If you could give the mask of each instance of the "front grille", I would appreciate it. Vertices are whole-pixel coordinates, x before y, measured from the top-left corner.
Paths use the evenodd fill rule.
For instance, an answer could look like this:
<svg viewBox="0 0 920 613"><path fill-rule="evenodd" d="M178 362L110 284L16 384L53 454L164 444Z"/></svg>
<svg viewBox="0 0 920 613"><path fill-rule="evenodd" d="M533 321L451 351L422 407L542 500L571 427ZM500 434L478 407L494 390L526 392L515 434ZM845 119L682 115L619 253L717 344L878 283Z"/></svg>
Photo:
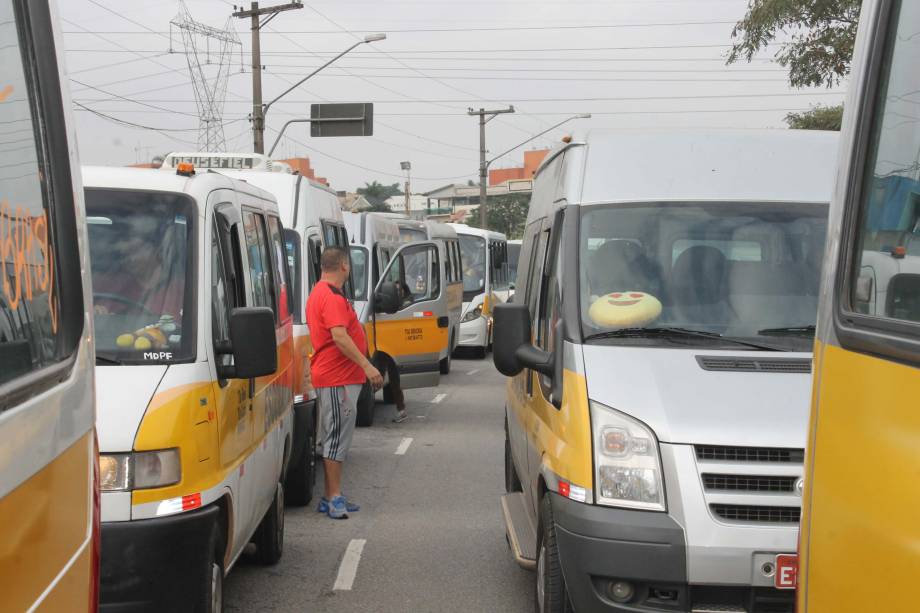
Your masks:
<svg viewBox="0 0 920 613"><path fill-rule="evenodd" d="M807 358L763 358L708 356L697 356L697 360L703 370L725 372L762 372L800 374L811 374L811 360Z"/></svg>
<svg viewBox="0 0 920 613"><path fill-rule="evenodd" d="M785 507L763 506L716 504L711 504L710 507L717 516L728 521L763 523L780 523L791 524L798 523L800 518L800 507Z"/></svg>
<svg viewBox="0 0 920 613"><path fill-rule="evenodd" d="M800 449L757 447L716 446L712 445L697 445L695 448L697 459L703 461L742 462L802 463L804 459L804 450Z"/></svg>
<svg viewBox="0 0 920 613"><path fill-rule="evenodd" d="M746 476L727 474L711 474L707 473L702 475L705 490L718 491L772 492L795 492L796 477L762 476Z"/></svg>

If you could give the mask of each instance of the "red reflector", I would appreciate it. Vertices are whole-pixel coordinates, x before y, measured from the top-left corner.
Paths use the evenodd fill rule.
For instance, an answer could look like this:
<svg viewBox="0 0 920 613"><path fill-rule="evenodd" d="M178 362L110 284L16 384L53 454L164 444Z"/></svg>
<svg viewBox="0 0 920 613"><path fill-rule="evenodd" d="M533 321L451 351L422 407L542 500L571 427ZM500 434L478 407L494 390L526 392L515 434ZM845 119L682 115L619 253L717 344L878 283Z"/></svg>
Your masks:
<svg viewBox="0 0 920 613"><path fill-rule="evenodd" d="M200 493L190 495L182 497L182 510L185 511L197 508L201 506L201 497Z"/></svg>
<svg viewBox="0 0 920 613"><path fill-rule="evenodd" d="M429 311L425 311L423 314L424 316L429 317L433 316L433 312Z"/></svg>
<svg viewBox="0 0 920 613"><path fill-rule="evenodd" d="M561 496L568 498L570 493L570 485L568 482L560 481L558 487L558 491Z"/></svg>

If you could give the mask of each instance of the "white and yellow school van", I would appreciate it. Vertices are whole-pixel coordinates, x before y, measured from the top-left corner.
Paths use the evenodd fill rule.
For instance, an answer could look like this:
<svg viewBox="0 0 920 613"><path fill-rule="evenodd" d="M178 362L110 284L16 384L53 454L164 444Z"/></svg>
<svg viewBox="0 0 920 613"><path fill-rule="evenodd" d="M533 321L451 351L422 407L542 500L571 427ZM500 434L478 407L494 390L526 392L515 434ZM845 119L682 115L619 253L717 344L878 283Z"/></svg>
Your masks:
<svg viewBox="0 0 920 613"><path fill-rule="evenodd" d="M267 191L275 197L283 226L283 241L292 279L291 293L295 360L293 367L295 424L291 458L285 491L287 503L300 506L308 504L312 498L316 472L316 454L307 450L315 450L317 427L316 395L310 381L310 359L312 347L305 317L306 298L321 275L320 258L323 249L328 246L339 246L347 249L348 242L341 211L335 192L328 187L291 171L289 166L260 154L246 153L172 153L165 158L163 168L173 169L182 162L206 165L208 169L245 182ZM344 290L351 297L353 292L349 283Z"/></svg>
<svg viewBox="0 0 920 613"><path fill-rule="evenodd" d="M446 286L441 281L443 274L439 246L431 241L403 243L396 221L385 214L367 212L363 213L344 213L345 223L352 241L350 251L355 297L354 306L367 334L369 357L385 378L384 401L389 403L396 377L400 388L407 389L436 386L440 380L440 362L448 346L448 325L446 305ZM358 402L358 426L369 426L373 424L374 394L367 382Z"/></svg>
<svg viewBox="0 0 920 613"><path fill-rule="evenodd" d="M67 79L63 69L63 48L54 3L39 0L31 2L0 0L0 105L2 132L0 152L0 587L0 611L97 611L99 514L94 435L94 377L90 285L84 273L88 267L83 202Z"/></svg>
<svg viewBox="0 0 920 613"><path fill-rule="evenodd" d="M249 542L255 542L258 561L275 564L282 554L284 526L284 479L291 451L293 423L293 374L292 295L281 224L273 196L248 184L214 173L198 173L189 165L180 165L176 172L115 168L84 168L84 178L93 288L102 510L101 602L103 610L221 611L222 580Z"/></svg>

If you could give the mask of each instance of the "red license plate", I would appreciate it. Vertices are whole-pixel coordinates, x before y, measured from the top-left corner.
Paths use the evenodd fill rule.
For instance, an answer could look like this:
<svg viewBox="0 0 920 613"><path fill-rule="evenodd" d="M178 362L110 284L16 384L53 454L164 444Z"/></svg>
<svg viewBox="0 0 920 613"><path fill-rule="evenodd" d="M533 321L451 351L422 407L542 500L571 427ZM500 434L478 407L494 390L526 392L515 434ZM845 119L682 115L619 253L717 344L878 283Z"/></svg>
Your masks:
<svg viewBox="0 0 920 613"><path fill-rule="evenodd" d="M776 556L775 561L775 567L774 584L776 589L795 589L797 584L798 558L796 554L781 554Z"/></svg>

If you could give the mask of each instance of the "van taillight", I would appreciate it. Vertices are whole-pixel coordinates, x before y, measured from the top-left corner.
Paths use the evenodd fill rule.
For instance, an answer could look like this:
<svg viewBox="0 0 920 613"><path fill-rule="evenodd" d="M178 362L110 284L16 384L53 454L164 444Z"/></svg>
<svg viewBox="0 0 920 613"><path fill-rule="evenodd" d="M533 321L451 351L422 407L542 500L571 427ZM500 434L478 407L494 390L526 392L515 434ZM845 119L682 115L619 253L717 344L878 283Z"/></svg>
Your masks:
<svg viewBox="0 0 920 613"><path fill-rule="evenodd" d="M100 574L101 532L101 499L98 440L94 429L93 445L92 514L91 561L88 612L93 613L98 613L99 608Z"/></svg>

